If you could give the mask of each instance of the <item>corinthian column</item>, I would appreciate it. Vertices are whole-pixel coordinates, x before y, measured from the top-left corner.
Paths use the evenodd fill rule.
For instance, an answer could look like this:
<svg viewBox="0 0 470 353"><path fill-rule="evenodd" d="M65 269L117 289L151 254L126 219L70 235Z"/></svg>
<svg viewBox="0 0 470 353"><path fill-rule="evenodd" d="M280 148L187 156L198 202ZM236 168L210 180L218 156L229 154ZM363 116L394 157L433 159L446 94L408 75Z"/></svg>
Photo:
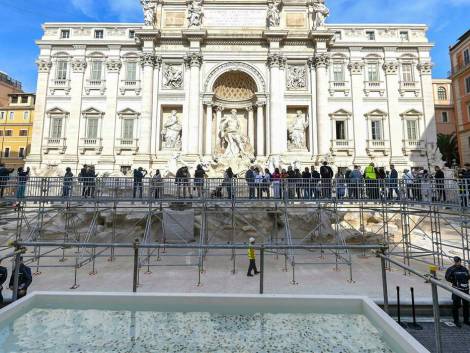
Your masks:
<svg viewBox="0 0 470 353"><path fill-rule="evenodd" d="M270 90L271 94L270 99L270 117L269 121L270 137L270 153L273 155L279 155L287 151L287 127L286 116L283 105L283 86L282 84L284 81L281 73L283 69L284 71L286 59L281 54L273 53L268 56L268 64L270 68Z"/></svg>
<svg viewBox="0 0 470 353"><path fill-rule="evenodd" d="M199 140L200 134L200 68L202 64L202 55L198 52L193 52L188 54L185 58L186 65L190 66L190 78L189 101L189 111L186 115L189 120L188 123L188 131L182 131L182 142L184 146L187 146L187 153L195 155L202 155L202 145Z"/></svg>
<svg viewBox="0 0 470 353"><path fill-rule="evenodd" d="M329 149L331 138L330 124L328 114L328 73L327 71L329 63L329 56L325 53L318 53L314 58L314 62L316 69L316 95L317 100L316 104L317 120L318 155L319 159L325 158L329 153Z"/></svg>
<svg viewBox="0 0 470 353"><path fill-rule="evenodd" d="M155 59L153 52L144 52L141 57L141 63L143 67L142 100L142 112L140 122L139 154L143 159L147 158L149 160L151 152L151 137L152 125L153 91L153 78Z"/></svg>

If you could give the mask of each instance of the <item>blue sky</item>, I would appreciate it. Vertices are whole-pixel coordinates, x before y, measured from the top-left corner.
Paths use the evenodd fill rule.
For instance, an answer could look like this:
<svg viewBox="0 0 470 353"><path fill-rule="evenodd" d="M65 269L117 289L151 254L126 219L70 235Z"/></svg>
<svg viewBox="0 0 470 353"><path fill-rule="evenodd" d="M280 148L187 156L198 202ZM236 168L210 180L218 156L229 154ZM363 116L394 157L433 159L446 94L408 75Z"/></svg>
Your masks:
<svg viewBox="0 0 470 353"><path fill-rule="evenodd" d="M45 22L79 22L88 21L107 22L118 21L141 22L142 17L139 0L0 0L0 70L23 82L24 89L31 92L35 90L36 82L36 70L35 61L39 52L34 42L42 36L41 24ZM448 47L456 41L458 37L470 28L470 0L326 0L331 12L328 22L333 23L424 23L430 27L428 37L437 46L433 49L434 77L445 77L449 69Z"/></svg>

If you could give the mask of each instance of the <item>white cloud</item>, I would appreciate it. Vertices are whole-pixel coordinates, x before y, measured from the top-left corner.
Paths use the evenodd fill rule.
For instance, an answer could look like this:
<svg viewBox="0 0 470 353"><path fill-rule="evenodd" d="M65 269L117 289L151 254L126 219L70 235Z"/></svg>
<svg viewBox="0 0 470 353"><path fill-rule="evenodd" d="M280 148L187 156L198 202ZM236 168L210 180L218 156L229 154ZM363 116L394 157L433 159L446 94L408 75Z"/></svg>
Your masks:
<svg viewBox="0 0 470 353"><path fill-rule="evenodd" d="M72 0L72 5L82 12L84 14L89 17L93 18L97 18L96 3L94 0Z"/></svg>
<svg viewBox="0 0 470 353"><path fill-rule="evenodd" d="M79 10L85 15L91 18L98 20L102 19L104 14L117 17L121 21L142 21L141 9L139 0L72 0L72 5Z"/></svg>

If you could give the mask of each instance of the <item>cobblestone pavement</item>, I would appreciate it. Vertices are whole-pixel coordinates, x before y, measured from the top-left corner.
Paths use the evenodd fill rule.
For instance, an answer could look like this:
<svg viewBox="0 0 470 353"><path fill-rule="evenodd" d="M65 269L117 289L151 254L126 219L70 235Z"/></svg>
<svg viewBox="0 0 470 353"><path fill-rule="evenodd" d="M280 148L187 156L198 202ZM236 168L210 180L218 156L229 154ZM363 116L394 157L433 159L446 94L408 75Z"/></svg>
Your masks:
<svg viewBox="0 0 470 353"><path fill-rule="evenodd" d="M463 325L462 328L452 327L447 326L445 323L441 323L441 330L443 353L470 353L470 326ZM436 353L434 329L434 323L428 322L420 324L424 330L416 330L408 328L407 331L412 335L432 353Z"/></svg>

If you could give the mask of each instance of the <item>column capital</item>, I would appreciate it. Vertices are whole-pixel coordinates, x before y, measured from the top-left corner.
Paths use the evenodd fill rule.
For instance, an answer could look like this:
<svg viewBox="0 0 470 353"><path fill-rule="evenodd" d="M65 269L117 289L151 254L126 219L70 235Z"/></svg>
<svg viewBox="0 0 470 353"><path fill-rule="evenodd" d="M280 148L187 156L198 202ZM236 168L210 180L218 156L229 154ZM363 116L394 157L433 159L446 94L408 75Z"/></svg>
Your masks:
<svg viewBox="0 0 470 353"><path fill-rule="evenodd" d="M122 66L122 64L121 60L117 59L109 59L106 63L107 71L110 72L114 72L118 73L120 70Z"/></svg>
<svg viewBox="0 0 470 353"><path fill-rule="evenodd" d="M428 75L432 74L432 70L433 64L430 62L421 62L423 63L419 63L417 67L421 74L422 75Z"/></svg>
<svg viewBox="0 0 470 353"><path fill-rule="evenodd" d="M390 75L397 74L399 66L399 63L396 61L387 61L383 64L383 68L385 72L385 74Z"/></svg>
<svg viewBox="0 0 470 353"><path fill-rule="evenodd" d="M264 101L257 101L256 104L257 107L262 107L266 105L266 102Z"/></svg>
<svg viewBox="0 0 470 353"><path fill-rule="evenodd" d="M161 68L162 62L162 57L158 55L155 55L154 58L154 68L159 69Z"/></svg>
<svg viewBox="0 0 470 353"><path fill-rule="evenodd" d="M212 100L206 100L202 102L204 103L203 104L207 106L212 106L213 104Z"/></svg>
<svg viewBox="0 0 470 353"><path fill-rule="evenodd" d="M201 67L203 58L200 52L189 52L184 58L185 65L188 67Z"/></svg>
<svg viewBox="0 0 470 353"><path fill-rule="evenodd" d="M267 63L269 67L274 67L285 68L286 63L286 59L282 54L278 53L272 53L270 54L269 54L267 59Z"/></svg>
<svg viewBox="0 0 470 353"><path fill-rule="evenodd" d="M248 112L253 111L253 106L248 106L245 108Z"/></svg>
<svg viewBox="0 0 470 353"><path fill-rule="evenodd" d="M149 52L143 52L140 57L140 62L142 66L152 66L152 68L155 64L155 56L153 53Z"/></svg>
<svg viewBox="0 0 470 353"><path fill-rule="evenodd" d="M224 109L224 107L220 105L217 105L216 108L217 113L218 112L222 112Z"/></svg>
<svg viewBox="0 0 470 353"><path fill-rule="evenodd" d="M351 72L351 74L361 74L363 73L364 63L363 61L352 61L348 64L348 68Z"/></svg>
<svg viewBox="0 0 470 353"><path fill-rule="evenodd" d="M71 61L71 67L73 72L76 73L84 73L87 67L87 63L85 59L82 59L76 58Z"/></svg>
<svg viewBox="0 0 470 353"><path fill-rule="evenodd" d="M36 63L38 67L38 71L41 73L48 73L50 70L52 66L52 64L51 60L45 59L38 59L36 62Z"/></svg>
<svg viewBox="0 0 470 353"><path fill-rule="evenodd" d="M330 61L330 56L326 53L318 53L313 56L313 65L317 68L328 68Z"/></svg>

